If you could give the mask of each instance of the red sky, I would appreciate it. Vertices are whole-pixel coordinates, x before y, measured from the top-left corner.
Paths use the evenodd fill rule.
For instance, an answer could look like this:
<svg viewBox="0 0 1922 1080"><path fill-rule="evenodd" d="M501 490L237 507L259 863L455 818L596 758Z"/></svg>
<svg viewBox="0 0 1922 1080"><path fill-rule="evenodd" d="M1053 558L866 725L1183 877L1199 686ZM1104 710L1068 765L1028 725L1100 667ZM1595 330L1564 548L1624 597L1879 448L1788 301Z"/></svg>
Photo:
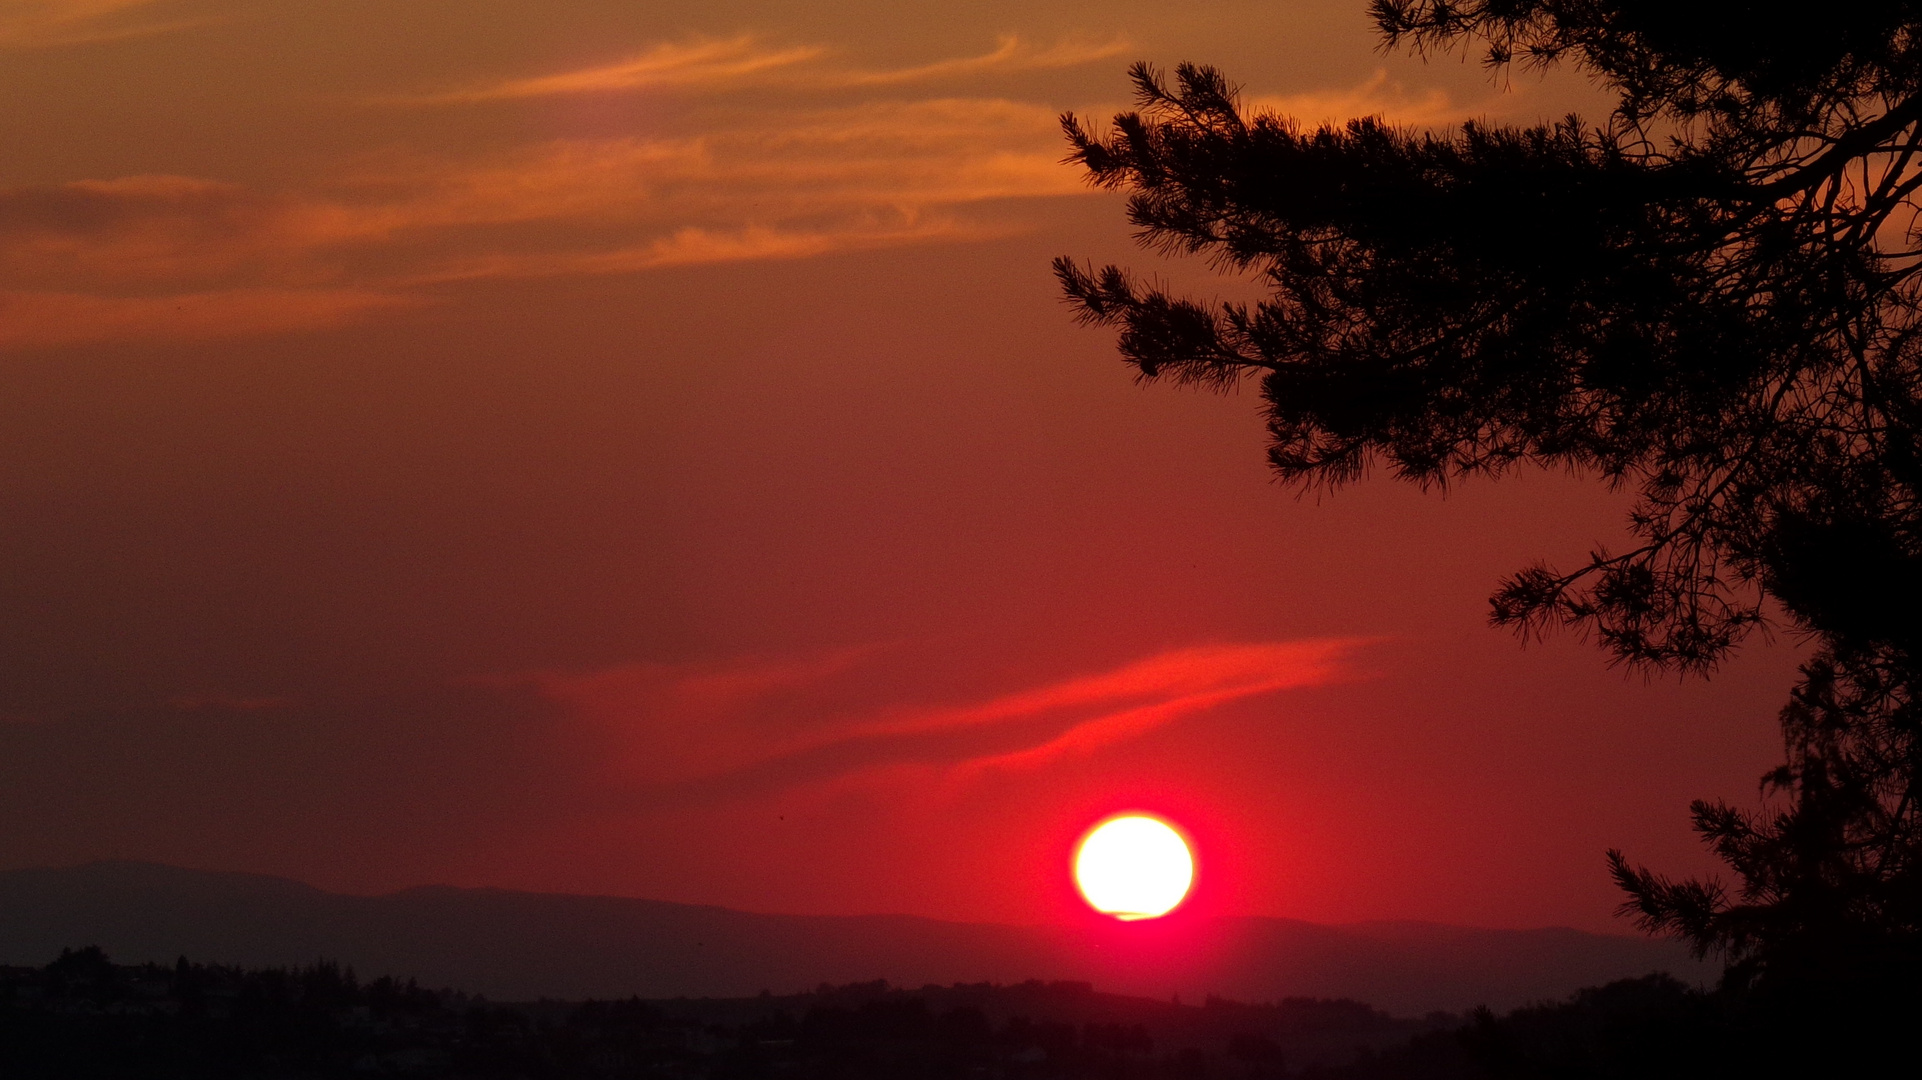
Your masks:
<svg viewBox="0 0 1922 1080"><path fill-rule="evenodd" d="M436 882L614 893L790 912L899 912L1024 923L1068 917L1067 857L1078 831L1115 810L1150 809L1182 823L1202 847L1196 911L1618 929L1600 855L1610 845L1679 872L1707 867L1685 826L1690 797L1752 799L1795 659L1794 641L1754 645L1708 685L1625 677L1575 639L1525 647L1485 625L1486 596L1503 573L1619 537L1623 499L1577 477L1531 475L1436 495L1372 480L1321 499L1295 499L1264 472L1257 399L1135 387L1104 334L1073 326L1046 273L1054 254L1156 262L1130 248L1119 205L1060 165L1059 110L1104 117L1125 103L1130 60L1221 64L1258 104L1315 119L1378 111L1410 125L1557 115L1586 100L1578 80L1492 85L1476 64L1379 54L1360 3L618 3L611 0L7 0L0 9L0 738L0 866L118 857L276 873L357 892ZM1172 263L1162 272L1202 290L1245 287Z"/></svg>

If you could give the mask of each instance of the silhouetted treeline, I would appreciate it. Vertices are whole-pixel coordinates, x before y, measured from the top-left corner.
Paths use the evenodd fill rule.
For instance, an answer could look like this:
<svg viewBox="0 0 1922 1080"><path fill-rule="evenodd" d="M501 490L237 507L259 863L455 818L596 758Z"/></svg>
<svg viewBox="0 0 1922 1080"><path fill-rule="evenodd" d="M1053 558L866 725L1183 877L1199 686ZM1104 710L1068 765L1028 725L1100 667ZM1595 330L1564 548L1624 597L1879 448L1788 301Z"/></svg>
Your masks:
<svg viewBox="0 0 1922 1080"><path fill-rule="evenodd" d="M1373 0L1368 6L1384 47L1479 57L1493 71L1561 66L1588 79L1605 114L1527 125L1395 126L1379 115L1313 128L1255 105L1217 68L1134 66L1135 105L1104 131L1064 116L1070 154L1094 184L1124 194L1137 241L1152 251L1189 254L1260 287L1265 296L1222 300L1170 291L1157 275L1057 259L1059 281L1084 322L1116 328L1119 352L1146 378L1262 393L1270 463L1285 482L1318 492L1382 472L1432 488L1534 468L1590 476L1635 494L1624 544L1592 547L1584 564L1520 568L1490 596L1490 621L1528 635L1577 628L1619 661L1646 670L1710 674L1750 635L1773 623L1812 647L1780 718L1785 759L1764 776L1760 808L1703 798L1690 808L1696 832L1729 871L1722 878L1674 879L1611 851L1608 863L1636 923L1727 962L1745 992L1815 1011L1883 1008L1859 986L1922 983L1922 547L1922 4L1842 3L1797 13L1756 4L1583 0Z"/></svg>
<svg viewBox="0 0 1922 1080"><path fill-rule="evenodd" d="M1352 1001L1292 1000L1269 1006L1211 999L1196 1006L1097 993L1085 983L893 988L882 982L820 988L809 994L738 999L503 1003L387 978L361 981L352 970L325 962L298 969L249 970L181 961L174 965L115 966L98 948L70 950L43 968L0 968L0 1077L273 1078L390 1075L491 1078L653 1077L692 1080L923 1078L930 1080L1262 1080L1285 1077L1306 1064L1348 1062L1459 1018L1398 1019Z"/></svg>
<svg viewBox="0 0 1922 1080"><path fill-rule="evenodd" d="M259 971L198 964L119 966L93 948L67 952L44 968L0 968L0 1078L304 1078L395 1075L441 1078L747 1080L1545 1080L1874 1075L1873 1065L1909 1057L1897 1033L1913 1030L1914 993L1875 987L1824 1001L1769 999L1741 986L1706 991L1658 974L1584 990L1567 1000L1495 1014L1397 1019L1354 1001L1298 1000L1256 1005L1213 999L1194 1005L1098 993L1085 983L931 986L909 991L880 982L820 987L810 994L748 998L506 1003L384 978L364 982L336 964Z"/></svg>
<svg viewBox="0 0 1922 1080"><path fill-rule="evenodd" d="M1459 1027L1425 1033L1383 1052L1366 1052L1346 1066L1304 1068L1300 1080L1635 1080L1798 1077L1841 1078L1906 1075L1916 1061L1915 1033L1922 1006L1915 987L1866 982L1839 994L1830 986L1819 996L1754 987L1735 979L1716 989L1692 988L1664 974L1584 989L1565 1001L1520 1008L1501 1017L1480 1009Z"/></svg>

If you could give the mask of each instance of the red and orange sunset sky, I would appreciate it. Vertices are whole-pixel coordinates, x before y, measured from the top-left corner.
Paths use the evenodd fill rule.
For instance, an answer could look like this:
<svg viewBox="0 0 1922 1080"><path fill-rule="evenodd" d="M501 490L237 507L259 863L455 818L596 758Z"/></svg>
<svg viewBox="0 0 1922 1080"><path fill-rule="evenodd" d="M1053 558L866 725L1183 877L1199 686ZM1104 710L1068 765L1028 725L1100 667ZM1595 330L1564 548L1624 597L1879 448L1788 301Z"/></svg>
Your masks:
<svg viewBox="0 0 1922 1080"><path fill-rule="evenodd" d="M1572 637L1524 646L1484 621L1497 579L1539 558L1567 562L1619 536L1626 499L1582 478L1538 474L1429 494L1382 479L1299 499L1268 476L1257 397L1134 386L1107 333L1075 326L1048 272L1053 255L1124 261L1215 292L1249 287L1132 249L1121 205L1062 164L1061 110L1102 119L1128 104L1127 64L1197 60L1225 67L1253 103L1314 121L1377 112L1408 126L1560 115L1587 102L1579 78L1491 80L1473 59L1381 54L1362 1L947 3L559 0L3 0L0 19L0 868L124 858L284 875L351 892L435 882L628 895L794 913L895 912L1024 924L1074 918L1073 844L1092 823L1126 810L1163 814L1193 837L1200 865L1189 912L1619 930L1604 848L1677 872L1708 869L1685 820L1693 796L1748 802L1779 751L1774 715L1794 674L1796 641L1753 642L1710 683L1625 675Z"/></svg>

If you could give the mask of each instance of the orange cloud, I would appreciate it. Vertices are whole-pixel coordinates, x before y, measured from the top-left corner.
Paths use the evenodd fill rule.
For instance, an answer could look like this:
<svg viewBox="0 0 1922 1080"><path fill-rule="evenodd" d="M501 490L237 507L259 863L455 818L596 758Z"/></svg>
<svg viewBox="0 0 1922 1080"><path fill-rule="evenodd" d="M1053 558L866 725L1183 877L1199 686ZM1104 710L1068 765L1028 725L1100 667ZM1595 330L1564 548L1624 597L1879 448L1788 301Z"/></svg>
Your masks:
<svg viewBox="0 0 1922 1080"><path fill-rule="evenodd" d="M852 650L801 659L692 670L657 664L628 665L586 674L540 673L530 677L540 691L591 724L613 747L609 765L622 781L671 786L757 776L778 783L918 762L942 766L955 778L993 769L1034 768L1131 740L1171 723L1236 701L1350 677L1349 657L1363 642L1345 639L1211 645L1167 651L1116 667L969 702L912 706L872 700L875 650Z"/></svg>
<svg viewBox="0 0 1922 1080"><path fill-rule="evenodd" d="M1376 116L1396 125L1421 128L1457 125L1475 115L1481 109L1457 104L1443 90L1432 88L1412 95L1402 83L1390 79L1386 69L1377 69L1368 80L1347 89L1314 91L1288 95L1253 96L1245 102L1250 110L1292 118L1308 126L1339 125L1357 117Z"/></svg>
<svg viewBox="0 0 1922 1080"><path fill-rule="evenodd" d="M993 70L1042 70L1074 67L1123 55L1133 47L1125 40L1117 38L1101 43L1078 41L1063 42L1047 48L1037 48L1015 35L1001 35L994 50L976 56L952 58L900 69L850 73L837 77L842 85L859 86L902 84L963 76Z"/></svg>
<svg viewBox="0 0 1922 1080"><path fill-rule="evenodd" d="M1051 109L998 99L932 99L746 115L694 136L549 140L462 160L395 155L361 161L297 190L266 192L204 178L147 174L0 190L0 285L22 321L0 334L0 348L141 337L202 337L304 329L362 316L424 295L420 290L473 279L632 273L672 265L810 257L835 252L1006 235L1008 229L972 206L1009 199L1087 195L1074 173L1061 165Z"/></svg>
<svg viewBox="0 0 1922 1080"><path fill-rule="evenodd" d="M694 136L672 139L627 137L557 140L525 146L479 160L398 160L381 169L366 166L337 185L336 198L347 201L340 222L365 233L410 229L546 221L661 223L668 234L688 227L725 231L829 215L843 219L893 217L905 211L999 199L1081 194L1086 188L1061 164L1053 110L997 99L935 99L759 115Z"/></svg>
<svg viewBox="0 0 1922 1080"><path fill-rule="evenodd" d="M851 88L922 83L999 71L1047 70L1074 67L1122 55L1132 47L1124 40L1069 40L1041 48L1013 34L1000 36L994 50L895 69L851 70L819 67L829 50L821 46L768 46L750 34L723 40L700 39L660 43L614 62L539 76L511 79L467 89L383 100L382 104L469 104L578 94L619 92L668 88L736 88L776 80L795 86L817 89Z"/></svg>
<svg viewBox="0 0 1922 1080"><path fill-rule="evenodd" d="M68 285L80 288L118 283L163 282L190 288L225 274L243 271L257 279L261 260L281 257L290 246L305 246L297 208L233 185L198 178L163 175L141 175L0 191L0 275L9 281L41 287Z"/></svg>
<svg viewBox="0 0 1922 1080"><path fill-rule="evenodd" d="M155 6L157 0L0 0L0 47L19 48L39 48L146 36L202 24L204 19L178 20L138 19L139 9Z"/></svg>
<svg viewBox="0 0 1922 1080"><path fill-rule="evenodd" d="M536 77L509 80L480 88L401 100L419 103L469 103L576 94L730 82L818 59L826 50L816 47L765 48L748 35L722 41L698 40L686 43L663 43L611 64Z"/></svg>
<svg viewBox="0 0 1922 1080"><path fill-rule="evenodd" d="M433 284L482 279L628 274L666 267L714 263L798 259L840 252L867 250L929 242L978 240L1006 233L942 218L921 222L909 222L893 228L856 225L840 229L796 230L754 226L732 231L689 227L642 245L602 251L496 254L446 264L412 279L414 284Z"/></svg>

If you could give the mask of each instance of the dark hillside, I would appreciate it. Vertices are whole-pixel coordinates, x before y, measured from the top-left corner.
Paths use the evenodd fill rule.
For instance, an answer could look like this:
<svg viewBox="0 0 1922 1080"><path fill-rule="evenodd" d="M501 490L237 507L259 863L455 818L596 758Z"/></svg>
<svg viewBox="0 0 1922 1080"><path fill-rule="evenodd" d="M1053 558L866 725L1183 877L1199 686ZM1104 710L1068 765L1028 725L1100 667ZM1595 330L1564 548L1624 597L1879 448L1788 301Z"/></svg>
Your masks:
<svg viewBox="0 0 1922 1080"><path fill-rule="evenodd" d="M1517 1005L1566 995L1580 987L1665 969L1693 981L1708 975L1670 943L1557 929L1507 931L1410 924L1321 925L1278 919L1168 920L1165 926L1102 924L1073 928L965 924L902 916L818 917L771 915L645 900L434 887L370 897L333 894L282 879L131 863L98 863L74 869L0 871L0 963L41 965L76 943L97 943L118 959L170 963L180 954L246 966L292 966L329 956L365 971L388 971L501 999L616 997L739 997L884 978L897 985L1082 981L1116 993L1200 1001L1211 995L1252 1002L1305 997L1357 999L1399 1015Z"/></svg>

